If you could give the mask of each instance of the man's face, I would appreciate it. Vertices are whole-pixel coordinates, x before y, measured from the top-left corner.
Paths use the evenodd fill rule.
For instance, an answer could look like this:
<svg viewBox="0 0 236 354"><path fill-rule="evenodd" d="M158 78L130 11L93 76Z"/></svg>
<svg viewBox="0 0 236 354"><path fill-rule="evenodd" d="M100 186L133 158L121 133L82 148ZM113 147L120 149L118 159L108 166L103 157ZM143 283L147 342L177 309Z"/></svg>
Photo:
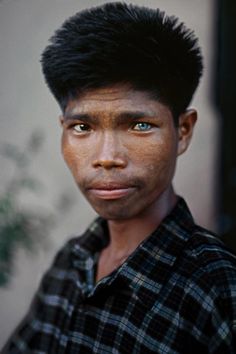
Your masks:
<svg viewBox="0 0 236 354"><path fill-rule="evenodd" d="M172 114L168 107L152 99L146 92L134 90L122 85L99 89L93 89L76 99L69 101L62 120L63 133L62 140L62 150L64 158L74 177L77 184L89 202L99 215L109 220L129 219L140 216L158 207L159 199L170 190L178 152L178 131L174 124Z"/></svg>

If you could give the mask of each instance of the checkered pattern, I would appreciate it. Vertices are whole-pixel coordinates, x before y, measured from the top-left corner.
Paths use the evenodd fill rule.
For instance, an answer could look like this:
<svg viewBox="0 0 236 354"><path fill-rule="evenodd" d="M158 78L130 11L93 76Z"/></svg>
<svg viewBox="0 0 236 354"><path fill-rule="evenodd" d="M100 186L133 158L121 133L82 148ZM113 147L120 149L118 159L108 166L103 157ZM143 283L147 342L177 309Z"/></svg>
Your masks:
<svg viewBox="0 0 236 354"><path fill-rule="evenodd" d="M99 217L82 237L71 240L58 254L51 268L44 277L28 314L9 341L2 353L16 354L21 353L50 354L75 353L113 353L139 353L202 354L206 353L225 354L236 353L235 345L236 329L236 259L223 245L220 241L207 231L195 225L184 201L180 198L172 213L166 218L153 234L149 236L119 268L96 284L94 282L97 261L99 252L108 242L106 222Z"/></svg>

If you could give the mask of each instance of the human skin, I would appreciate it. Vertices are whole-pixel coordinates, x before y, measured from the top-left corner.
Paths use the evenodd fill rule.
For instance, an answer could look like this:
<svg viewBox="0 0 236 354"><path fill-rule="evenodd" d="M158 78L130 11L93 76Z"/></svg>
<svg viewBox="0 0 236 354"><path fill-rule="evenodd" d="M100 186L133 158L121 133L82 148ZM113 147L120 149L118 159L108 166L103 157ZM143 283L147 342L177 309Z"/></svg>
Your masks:
<svg viewBox="0 0 236 354"><path fill-rule="evenodd" d="M62 139L62 152L65 160L74 177L75 181L86 198L98 214L108 220L108 224L111 238L110 249L116 250L115 254L123 255L131 253L143 239L155 229L176 203L176 197L172 187L172 181L175 169L177 157L184 152L189 144L196 119L196 110L187 111L179 117L179 127L175 126L172 114L169 108L151 97L147 92L135 90L126 85L116 85L109 87L90 90L75 99L69 101L61 120L63 130Z"/></svg>

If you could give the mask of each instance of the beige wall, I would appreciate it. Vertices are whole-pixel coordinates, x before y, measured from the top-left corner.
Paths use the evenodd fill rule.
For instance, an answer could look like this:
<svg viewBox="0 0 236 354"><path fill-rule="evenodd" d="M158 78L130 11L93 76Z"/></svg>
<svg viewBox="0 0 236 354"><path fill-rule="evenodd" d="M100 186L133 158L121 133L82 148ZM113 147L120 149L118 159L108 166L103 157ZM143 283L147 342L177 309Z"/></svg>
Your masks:
<svg viewBox="0 0 236 354"><path fill-rule="evenodd" d="M58 195L63 191L74 198L74 206L66 215L57 214L57 225L50 236L50 244L33 255L28 254L22 249L15 256L16 273L7 289L0 290L0 347L25 312L42 273L47 267L54 253L71 234L80 234L95 214L79 194L60 156L60 130L57 117L60 113L56 103L48 91L43 81L39 60L40 54L47 43L48 38L64 19L83 8L105 2L98 0L91 1L84 0L0 0L0 49L1 53L0 72L0 105L1 109L0 130L0 144L7 141L23 147L32 131L41 130L45 132L45 144L32 165L33 173L45 184L45 190L38 197L34 197L28 193L23 196L24 200L33 205L42 205L49 212L55 212L55 207ZM205 74L192 105L198 108L199 114L199 119L192 145L188 152L180 159L175 180L176 191L185 196L197 221L206 227L214 228L215 222L215 210L214 190L216 182L217 119L209 100L212 69L213 50L214 0L137 0L133 3L163 8L169 14L174 14L180 17L188 27L193 28L199 38L205 58ZM0 192L4 190L4 184L12 171L6 160L1 159L0 182Z"/></svg>

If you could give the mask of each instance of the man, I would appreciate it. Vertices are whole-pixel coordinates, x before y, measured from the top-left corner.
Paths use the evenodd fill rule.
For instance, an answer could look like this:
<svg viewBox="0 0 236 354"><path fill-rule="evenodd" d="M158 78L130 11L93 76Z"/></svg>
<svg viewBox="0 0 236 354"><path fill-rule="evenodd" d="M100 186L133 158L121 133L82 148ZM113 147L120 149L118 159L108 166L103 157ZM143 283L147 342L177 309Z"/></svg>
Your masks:
<svg viewBox="0 0 236 354"><path fill-rule="evenodd" d="M62 109L62 152L65 160L82 192L99 215L97 219L82 236L69 241L56 257L52 266L44 277L28 314L5 347L3 353L203 353L235 353L236 307L236 259L213 234L195 224L184 200L175 194L172 183L177 157L186 150L190 142L197 116L196 110L188 108L202 72L202 57L194 35L174 18L159 11L120 3L108 4L79 13L67 20L55 34L42 56L43 71L48 85Z"/></svg>

